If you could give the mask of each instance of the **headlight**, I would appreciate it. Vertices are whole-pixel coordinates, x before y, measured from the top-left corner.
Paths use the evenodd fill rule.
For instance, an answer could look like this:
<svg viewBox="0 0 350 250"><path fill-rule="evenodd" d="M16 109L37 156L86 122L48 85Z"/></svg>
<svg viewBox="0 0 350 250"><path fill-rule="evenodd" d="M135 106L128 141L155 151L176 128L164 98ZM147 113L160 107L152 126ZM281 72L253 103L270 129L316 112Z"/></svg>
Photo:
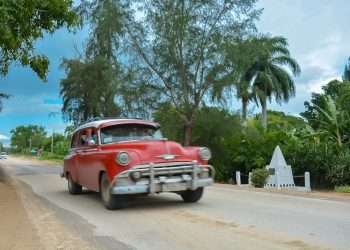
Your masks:
<svg viewBox="0 0 350 250"><path fill-rule="evenodd" d="M202 160L207 161L211 159L211 152L208 148L204 147L203 147L199 149L199 155Z"/></svg>
<svg viewBox="0 0 350 250"><path fill-rule="evenodd" d="M130 157L128 153L124 151L120 152L119 152L116 157L116 161L119 165L126 166L130 163Z"/></svg>

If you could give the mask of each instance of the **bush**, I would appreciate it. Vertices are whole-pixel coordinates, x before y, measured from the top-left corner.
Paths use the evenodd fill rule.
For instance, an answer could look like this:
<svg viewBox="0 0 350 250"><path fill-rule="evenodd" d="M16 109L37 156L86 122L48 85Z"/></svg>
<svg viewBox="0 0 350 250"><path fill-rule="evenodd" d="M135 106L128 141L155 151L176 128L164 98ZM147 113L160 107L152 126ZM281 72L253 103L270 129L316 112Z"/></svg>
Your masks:
<svg viewBox="0 0 350 250"><path fill-rule="evenodd" d="M336 192L345 193L350 193L350 186L336 186L335 189Z"/></svg>
<svg viewBox="0 0 350 250"><path fill-rule="evenodd" d="M258 187L260 188L264 186L266 182L267 176L268 178L269 174L268 170L262 168L260 169L254 169L252 172L252 174L251 181L254 186L254 187Z"/></svg>
<svg viewBox="0 0 350 250"><path fill-rule="evenodd" d="M61 155L53 153L54 154L47 152L43 152L41 156L38 158L41 160L51 160L59 162L63 161L64 157L64 155Z"/></svg>

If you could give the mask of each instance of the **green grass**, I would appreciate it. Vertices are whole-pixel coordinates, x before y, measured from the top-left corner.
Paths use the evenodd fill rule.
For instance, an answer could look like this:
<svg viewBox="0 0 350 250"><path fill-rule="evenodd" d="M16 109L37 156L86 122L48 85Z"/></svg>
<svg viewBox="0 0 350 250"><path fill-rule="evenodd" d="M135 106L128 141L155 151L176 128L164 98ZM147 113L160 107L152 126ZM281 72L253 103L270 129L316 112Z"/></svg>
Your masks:
<svg viewBox="0 0 350 250"><path fill-rule="evenodd" d="M336 186L335 189L336 192L345 193L350 193L350 186L348 185L344 185L346 186Z"/></svg>
<svg viewBox="0 0 350 250"><path fill-rule="evenodd" d="M43 152L43 154L39 157L37 158L40 160L47 160L59 163L62 163L64 158L64 155L60 155L53 153Z"/></svg>

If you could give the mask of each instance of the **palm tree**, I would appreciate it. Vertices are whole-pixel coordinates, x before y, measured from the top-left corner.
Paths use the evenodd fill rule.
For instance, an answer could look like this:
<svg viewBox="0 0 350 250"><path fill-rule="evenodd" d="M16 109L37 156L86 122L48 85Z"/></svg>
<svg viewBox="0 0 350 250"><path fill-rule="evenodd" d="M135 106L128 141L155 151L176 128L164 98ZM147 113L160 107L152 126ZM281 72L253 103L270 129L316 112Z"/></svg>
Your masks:
<svg viewBox="0 0 350 250"><path fill-rule="evenodd" d="M251 37L244 39L235 39L226 41L223 48L224 56L224 60L223 69L224 73L225 77L215 84L214 87L213 95L215 99L220 100L225 99L223 95L226 93L231 93L234 91L237 98L241 100L242 110L242 121L246 122L248 104L251 100L251 81L249 73L248 75L249 70L255 62L259 51L259 45L257 37ZM231 94L227 95L231 98Z"/></svg>
<svg viewBox="0 0 350 250"><path fill-rule="evenodd" d="M344 124L346 124L350 117L348 112L343 110L339 110L336 104L336 102L332 97L327 95L327 96L323 97L325 105L322 109L320 106L315 105L315 109L318 111L317 122L319 123L321 132L327 135L330 139L335 141L339 147L342 147L343 143L344 128Z"/></svg>
<svg viewBox="0 0 350 250"><path fill-rule="evenodd" d="M259 52L254 62L247 72L247 77L251 79L252 85L250 86L252 89L252 98L258 105L260 104L262 108L262 124L265 129L267 128L267 100L271 101L273 96L278 103L282 101L287 102L291 97L295 95L295 84L291 75L288 71L288 68L295 77L300 73L300 68L296 60L291 57L288 48L288 44L286 39L282 37L263 37L261 38L257 38L260 44Z"/></svg>

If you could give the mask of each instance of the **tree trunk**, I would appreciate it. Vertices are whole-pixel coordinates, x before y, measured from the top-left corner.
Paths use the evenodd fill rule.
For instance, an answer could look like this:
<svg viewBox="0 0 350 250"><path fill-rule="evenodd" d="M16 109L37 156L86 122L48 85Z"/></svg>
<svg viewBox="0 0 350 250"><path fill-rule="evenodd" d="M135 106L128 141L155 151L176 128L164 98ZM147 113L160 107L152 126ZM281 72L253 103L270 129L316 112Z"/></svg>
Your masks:
<svg viewBox="0 0 350 250"><path fill-rule="evenodd" d="M192 131L193 125L192 121L187 121L186 123L185 121L184 130L184 134L183 145L186 146L190 146L192 141L191 142L192 138Z"/></svg>
<svg viewBox="0 0 350 250"><path fill-rule="evenodd" d="M247 112L248 100L246 98L242 98L242 121L245 122L247 118Z"/></svg>
<svg viewBox="0 0 350 250"><path fill-rule="evenodd" d="M267 129L267 99L265 96L262 100L262 104L261 102L262 108L262 125L265 130Z"/></svg>
<svg viewBox="0 0 350 250"><path fill-rule="evenodd" d="M342 139L339 129L337 129L336 132L337 139L337 143L339 147L342 147Z"/></svg>

